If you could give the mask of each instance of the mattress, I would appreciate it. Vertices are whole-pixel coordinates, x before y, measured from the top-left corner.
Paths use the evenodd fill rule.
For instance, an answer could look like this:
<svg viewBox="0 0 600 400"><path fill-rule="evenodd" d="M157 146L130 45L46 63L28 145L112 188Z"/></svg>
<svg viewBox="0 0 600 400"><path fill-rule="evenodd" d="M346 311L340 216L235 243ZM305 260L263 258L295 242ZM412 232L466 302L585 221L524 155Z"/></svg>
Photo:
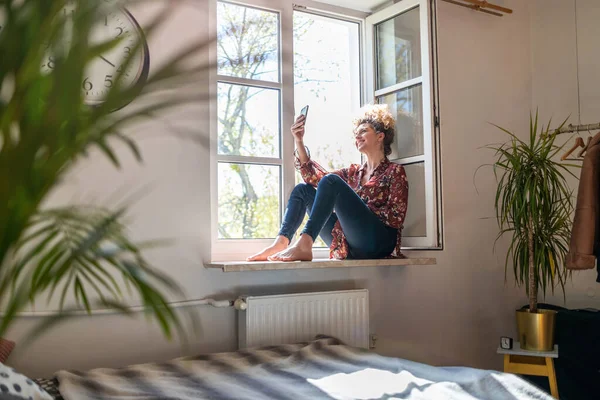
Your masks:
<svg viewBox="0 0 600 400"><path fill-rule="evenodd" d="M372 352L347 346L335 338L319 337L310 343L276 346L181 358L166 362L135 365L117 369L102 368L84 372L76 371L60 371L56 374L64 400L129 400L133 399L156 400L193 400L208 399L241 400L280 399L284 400L317 399L362 399L387 398L417 400L443 399L464 400L482 399L491 400L551 400L550 396L517 376L500 372L462 367L436 367L402 359L382 356ZM51 389L56 382L46 382Z"/></svg>

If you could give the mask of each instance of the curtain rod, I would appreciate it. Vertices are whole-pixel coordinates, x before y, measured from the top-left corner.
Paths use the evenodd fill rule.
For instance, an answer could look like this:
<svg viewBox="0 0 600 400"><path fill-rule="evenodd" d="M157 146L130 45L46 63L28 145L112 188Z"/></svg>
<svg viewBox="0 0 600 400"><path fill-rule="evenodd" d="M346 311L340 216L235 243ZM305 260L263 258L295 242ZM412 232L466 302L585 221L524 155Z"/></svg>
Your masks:
<svg viewBox="0 0 600 400"><path fill-rule="evenodd" d="M513 10L508 8L502 7L488 2L484 0L461 0L470 3L482 8L490 8L490 9L509 14L512 14Z"/></svg>
<svg viewBox="0 0 600 400"><path fill-rule="evenodd" d="M482 0L463 0L459 1L455 0L441 0L443 1L460 6L471 9L475 11L483 12L492 15L501 17L504 15L496 11L499 11L509 14L512 14L512 10L507 8L498 6L487 2ZM490 11L494 9L495 11ZM486 9L489 8L490 10Z"/></svg>
<svg viewBox="0 0 600 400"><path fill-rule="evenodd" d="M595 123L597 124L580 124L576 125L570 124L565 127L553 131L554 134L558 134L585 131L600 130L600 123Z"/></svg>

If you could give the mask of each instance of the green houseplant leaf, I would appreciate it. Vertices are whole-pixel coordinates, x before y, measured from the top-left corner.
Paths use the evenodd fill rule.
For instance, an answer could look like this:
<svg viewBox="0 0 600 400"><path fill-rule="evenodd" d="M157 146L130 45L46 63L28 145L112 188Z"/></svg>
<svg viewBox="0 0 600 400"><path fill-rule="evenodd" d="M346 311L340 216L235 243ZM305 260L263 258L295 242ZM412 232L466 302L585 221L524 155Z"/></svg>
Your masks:
<svg viewBox="0 0 600 400"><path fill-rule="evenodd" d="M118 153L114 151L115 142L122 142L139 162L143 158L137 143L126 134L128 125L151 119L159 121L163 112L187 104L205 102L208 98L207 91L190 91L191 84L206 74L211 66L206 57L198 57L212 41L204 40L190 44L152 70L144 85L126 86L123 73L146 44L137 41L122 61L121 68L107 87L103 102L93 107L86 104L82 89L89 64L120 43L121 39L112 38L99 43L93 41L93 29L106 14L116 10L128 2L80 0L1 0L0 5L0 142L0 301L4 311L0 324L0 335L6 332L24 307L44 294L48 300L58 296L61 313L49 319L44 326L51 326L72 314L74 306L66 304L70 292L79 308L92 313L96 304L125 313L123 286L132 288L144 309L156 320L165 335L184 334L179 317L169 306L168 295L184 296L178 284L151 266L143 255L141 246L129 238L123 220L127 209L110 210L98 207L75 205L42 210L41 205L52 189L56 187L73 163L96 147L116 168L121 166ZM151 41L176 7L164 1L165 10L143 27L144 35Z"/></svg>

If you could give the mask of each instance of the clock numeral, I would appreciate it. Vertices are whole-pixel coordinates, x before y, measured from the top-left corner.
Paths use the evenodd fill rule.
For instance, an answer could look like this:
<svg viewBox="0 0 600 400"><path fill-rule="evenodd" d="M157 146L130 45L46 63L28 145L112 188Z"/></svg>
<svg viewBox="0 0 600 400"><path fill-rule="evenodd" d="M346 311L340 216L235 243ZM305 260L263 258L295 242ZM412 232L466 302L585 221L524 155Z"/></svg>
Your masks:
<svg viewBox="0 0 600 400"><path fill-rule="evenodd" d="M105 78L105 87L107 87L109 88L113 86L113 79L112 81L113 76L111 75L106 75Z"/></svg>
<svg viewBox="0 0 600 400"><path fill-rule="evenodd" d="M50 56L46 65L49 69L54 69L55 65L55 61L53 57Z"/></svg>
<svg viewBox="0 0 600 400"><path fill-rule="evenodd" d="M104 18L105 26L108 26L108 17L106 14Z"/></svg>
<svg viewBox="0 0 600 400"><path fill-rule="evenodd" d="M117 72L117 73L121 73L123 71L123 67L122 65L118 67Z"/></svg>
<svg viewBox="0 0 600 400"><path fill-rule="evenodd" d="M124 50L125 48L125 53L128 54L132 53L131 52L131 48L129 47L125 47Z"/></svg>
<svg viewBox="0 0 600 400"><path fill-rule="evenodd" d="M119 31L119 32L116 37L117 37L117 38L123 34L124 30L122 27L116 27L115 29Z"/></svg>
<svg viewBox="0 0 600 400"><path fill-rule="evenodd" d="M69 12L66 7L65 9L64 7L63 12L64 16L67 17L69 16ZM70 14L72 17L75 13L75 10L73 9L70 10Z"/></svg>
<svg viewBox="0 0 600 400"><path fill-rule="evenodd" d="M92 82L90 80L89 82L89 77L86 77L84 80L82 85L84 90L88 91L92 90L93 86Z"/></svg>

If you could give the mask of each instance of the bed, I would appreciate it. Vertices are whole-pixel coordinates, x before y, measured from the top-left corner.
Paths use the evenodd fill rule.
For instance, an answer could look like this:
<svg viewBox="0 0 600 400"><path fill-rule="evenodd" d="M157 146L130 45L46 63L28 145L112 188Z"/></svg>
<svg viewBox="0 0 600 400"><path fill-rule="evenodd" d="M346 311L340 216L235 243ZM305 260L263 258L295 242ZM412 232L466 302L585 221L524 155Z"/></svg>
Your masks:
<svg viewBox="0 0 600 400"><path fill-rule="evenodd" d="M119 400L132 399L140 400L245 399L453 399L551 400L550 396L515 375L492 371L461 367L435 367L401 359L381 356L363 349L347 346L332 337L320 336L310 342L180 358L168 362L134 365L119 369L96 369L85 372L63 370L56 373L55 379L37 381L58 400L109 399Z"/></svg>

